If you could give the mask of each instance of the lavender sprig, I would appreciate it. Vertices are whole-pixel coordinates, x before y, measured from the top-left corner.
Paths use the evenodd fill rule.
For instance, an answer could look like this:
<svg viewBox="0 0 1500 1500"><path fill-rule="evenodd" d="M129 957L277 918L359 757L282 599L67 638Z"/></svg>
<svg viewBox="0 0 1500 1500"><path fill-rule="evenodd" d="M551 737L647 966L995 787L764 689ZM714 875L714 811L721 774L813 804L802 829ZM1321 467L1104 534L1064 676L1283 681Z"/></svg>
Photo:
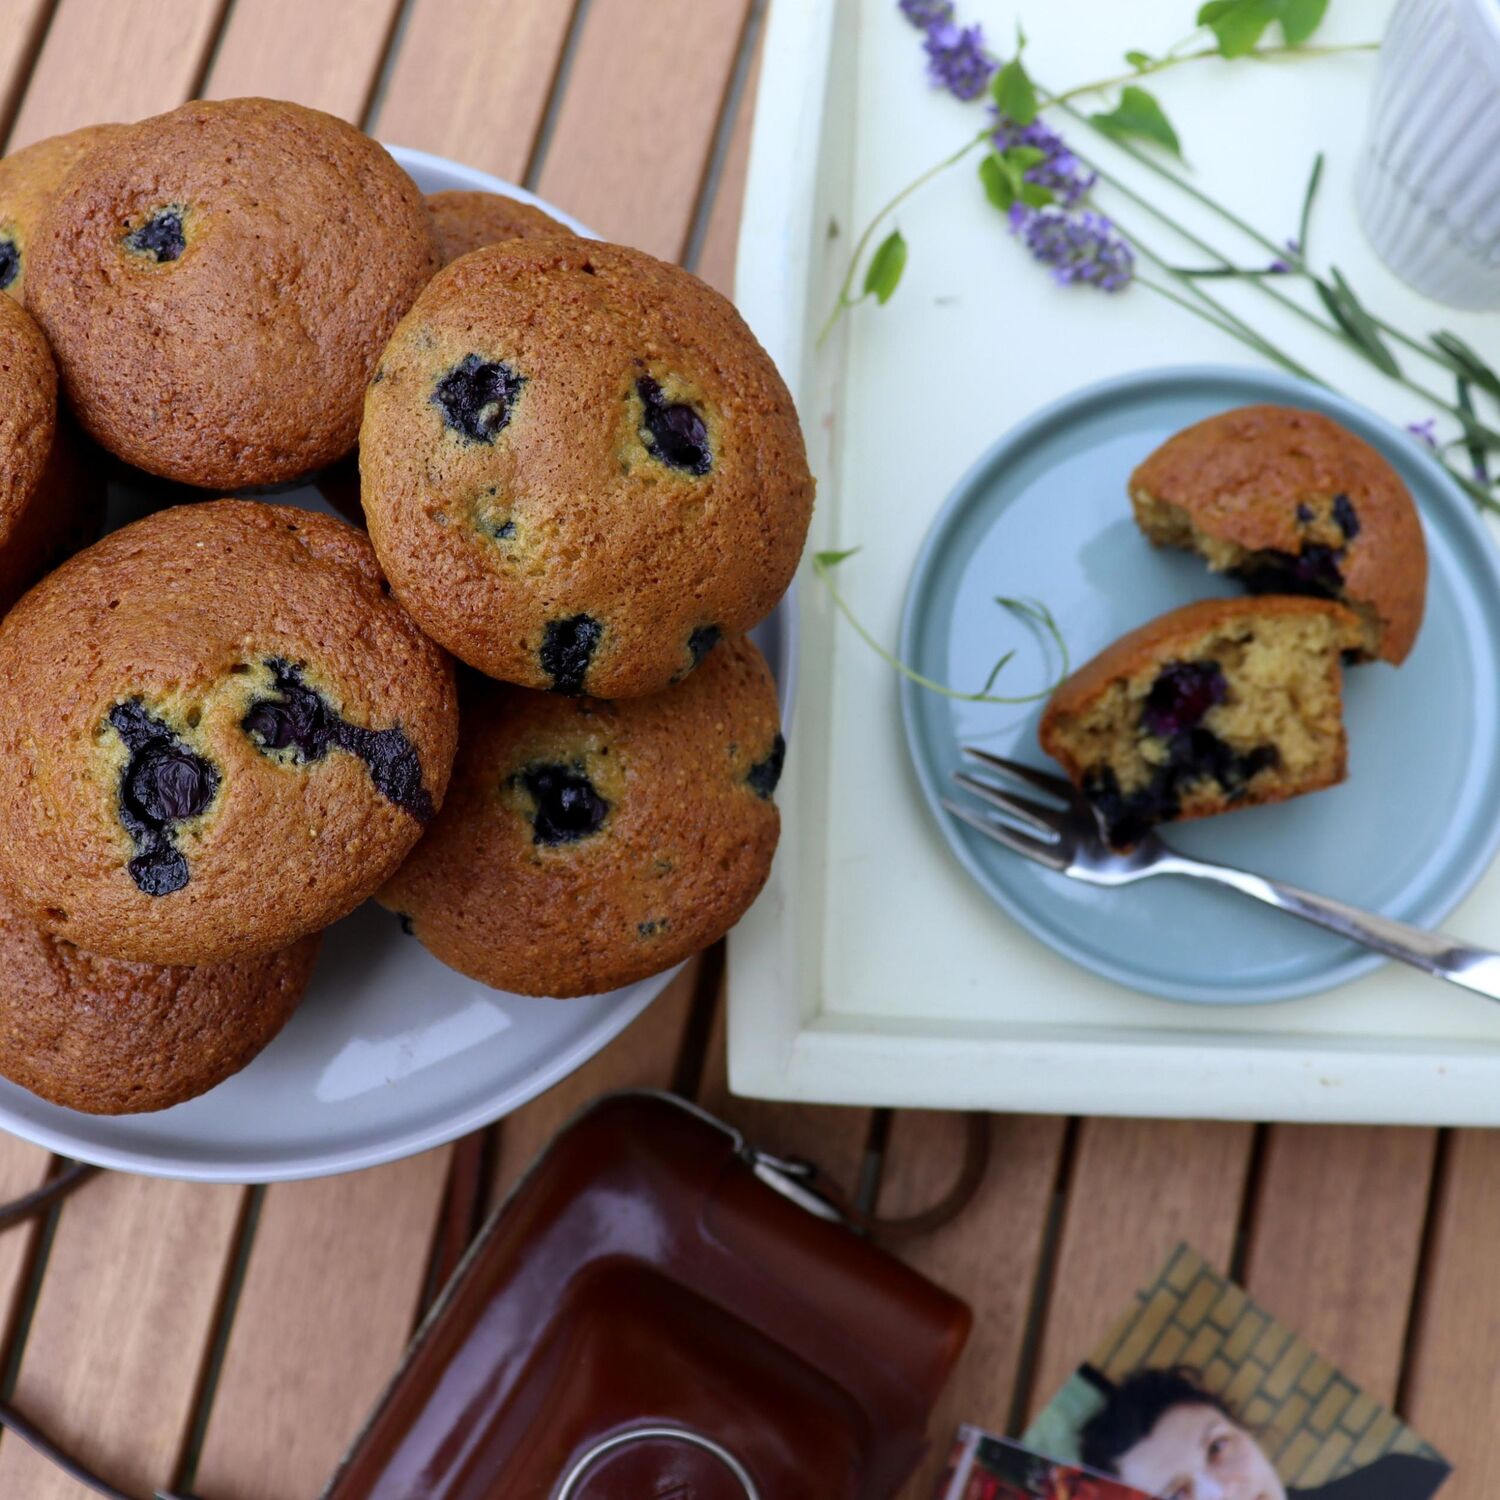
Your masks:
<svg viewBox="0 0 1500 1500"><path fill-rule="evenodd" d="M1017 202L1010 210L1011 230L1023 239L1033 259L1052 269L1054 280L1061 285L1088 284L1111 294L1126 288L1134 277L1135 253L1108 218L1090 209L1072 213L1054 207L1031 209Z"/></svg>
<svg viewBox="0 0 1500 1500"><path fill-rule="evenodd" d="M924 45L928 59L928 75L934 87L943 88L962 101L971 101L984 93L998 66L984 50L982 29L978 25L963 28L951 21L942 21L928 26Z"/></svg>

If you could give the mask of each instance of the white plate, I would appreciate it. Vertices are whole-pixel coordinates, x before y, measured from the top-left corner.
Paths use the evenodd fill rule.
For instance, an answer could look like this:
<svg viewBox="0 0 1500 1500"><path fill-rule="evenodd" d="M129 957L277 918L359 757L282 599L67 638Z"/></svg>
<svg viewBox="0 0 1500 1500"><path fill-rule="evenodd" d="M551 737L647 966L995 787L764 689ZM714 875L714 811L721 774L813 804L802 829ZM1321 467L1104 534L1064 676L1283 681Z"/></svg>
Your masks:
<svg viewBox="0 0 1500 1500"><path fill-rule="evenodd" d="M305 1001L284 1030L248 1068L202 1097L153 1115L94 1117L53 1106L0 1079L0 1127L65 1155L117 1169L201 1181L261 1182L318 1176L371 1166L440 1145L511 1112L569 1074L617 1036L668 985L676 970L608 994L563 1002L515 996L487 988L445 967L401 931L396 918L370 903L328 931ZM581 233L591 233L568 214L511 183L423 152L393 147L392 152L425 193L460 188L501 192L537 205ZM796 626L794 600L789 596L753 634L777 677L784 721L790 709ZM276 502L332 511L316 490L306 486L275 495ZM112 491L110 520L120 525L140 508L128 493Z"/></svg>

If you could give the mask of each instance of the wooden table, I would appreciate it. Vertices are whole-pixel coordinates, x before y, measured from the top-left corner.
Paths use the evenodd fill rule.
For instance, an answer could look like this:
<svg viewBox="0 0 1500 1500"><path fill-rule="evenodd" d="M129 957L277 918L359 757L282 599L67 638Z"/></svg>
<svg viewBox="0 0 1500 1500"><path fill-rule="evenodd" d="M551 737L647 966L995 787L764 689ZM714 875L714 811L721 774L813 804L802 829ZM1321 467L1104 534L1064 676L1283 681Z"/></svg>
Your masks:
<svg viewBox="0 0 1500 1500"><path fill-rule="evenodd" d="M359 1175L265 1188L199 1186L112 1175L93 1181L49 1222L0 1237L6 1376L17 1402L123 1487L173 1482L210 1500L301 1500L315 1495L392 1368L434 1283L442 1244L460 1242L565 1117L602 1090L636 1083L673 1087L722 1112L770 1149L813 1156L889 1214L934 1202L959 1165L961 1122L943 1115L769 1106L727 1096L716 955L680 979L614 1046L549 1095L472 1141ZM1489 1497L1500 1484L1500 1269L1500 1136L1484 1132L996 1117L992 1163L978 1199L958 1222L909 1251L913 1263L975 1304L974 1341L933 1428L942 1445L960 1418L1013 1429L1043 1400L1177 1241L1189 1240L1383 1399L1392 1400L1459 1465L1450 1497ZM765 0L0 0L0 126L11 149L90 121L138 119L196 95L274 94L335 111L389 141L439 152L532 186L610 236L677 259L729 290ZM80 1500L85 1495L8 1436L0 1438L2 1500ZM0 1196L28 1190L53 1168L45 1151L0 1137ZM928 1500L938 1455L907 1494Z"/></svg>

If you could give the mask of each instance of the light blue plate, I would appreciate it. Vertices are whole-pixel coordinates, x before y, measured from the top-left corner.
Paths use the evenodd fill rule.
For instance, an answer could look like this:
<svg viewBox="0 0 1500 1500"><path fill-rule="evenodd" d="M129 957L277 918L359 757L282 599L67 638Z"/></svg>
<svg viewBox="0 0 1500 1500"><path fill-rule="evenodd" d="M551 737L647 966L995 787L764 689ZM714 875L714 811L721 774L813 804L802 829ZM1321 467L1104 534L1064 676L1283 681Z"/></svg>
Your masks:
<svg viewBox="0 0 1500 1500"><path fill-rule="evenodd" d="M1189 554L1151 548L1133 522L1125 485L1133 467L1174 431L1227 408L1267 401L1324 411L1380 450L1409 485L1425 522L1430 565L1427 612L1417 644L1400 670L1378 662L1345 673L1351 775L1343 785L1313 796L1171 829L1170 841L1186 852L1281 878L1423 927L1439 925L1488 867L1500 842L1500 557L1468 498L1410 436L1337 395L1277 373L1192 365L1145 372L1090 386L1045 409L1002 438L967 474L944 506L917 559L902 620L903 658L920 673L965 690L978 689L1003 648L1021 648L992 691L1022 694L1047 683L1043 647L994 604L995 595L1037 596L1054 612L1076 666L1129 628L1185 601L1239 591ZM1035 738L1040 705L1010 708L953 701L902 680L902 709L915 769L944 837L972 875L1010 916L1063 955L1120 983L1168 998L1218 1004L1263 1002L1305 995L1351 980L1383 962L1372 954L1228 892L1171 879L1109 892L1045 871L967 829L939 806L966 741L1047 766Z"/></svg>

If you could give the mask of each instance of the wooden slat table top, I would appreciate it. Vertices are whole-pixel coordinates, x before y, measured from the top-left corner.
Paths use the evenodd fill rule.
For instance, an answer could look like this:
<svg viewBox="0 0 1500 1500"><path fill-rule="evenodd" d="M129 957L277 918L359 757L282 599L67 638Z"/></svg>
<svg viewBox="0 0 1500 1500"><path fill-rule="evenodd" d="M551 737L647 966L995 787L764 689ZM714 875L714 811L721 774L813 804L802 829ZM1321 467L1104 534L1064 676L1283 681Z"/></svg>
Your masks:
<svg viewBox="0 0 1500 1500"><path fill-rule="evenodd" d="M772 1150L813 1156L882 1214L911 1213L940 1196L960 1160L962 1123L947 1115L783 1107L733 1099L727 1091L718 954L692 965L618 1041L569 1080L481 1137L361 1175L264 1189L185 1185L114 1176L90 1184L47 1223L0 1235L0 1329L15 1400L119 1484L142 1492L170 1482L214 1500L311 1500L385 1379L459 1234L508 1189L562 1121L601 1091L638 1084L689 1091ZM933 1426L938 1445L902 1500L928 1500L948 1435L965 1418L1003 1431L1021 1426L1175 1243L1187 1239L1383 1399L1394 1400L1459 1465L1451 1500L1488 1496L1500 1479L1500 1388L1491 1373L1500 1338L1500 1286L1491 1249L1500 1239L1500 1136L1490 1133L996 1117L990 1166L977 1198L958 1221L905 1251L912 1262L974 1304L976 1334ZM606 234L686 262L729 291L766 0L28 0L0 0L0 129L10 149L93 120L141 118L195 95L277 94L333 111L391 141L452 156L537 188ZM0 1434L0 1498L83 1500L87 1493ZM48 1153L0 1136L0 1198L44 1180Z"/></svg>

